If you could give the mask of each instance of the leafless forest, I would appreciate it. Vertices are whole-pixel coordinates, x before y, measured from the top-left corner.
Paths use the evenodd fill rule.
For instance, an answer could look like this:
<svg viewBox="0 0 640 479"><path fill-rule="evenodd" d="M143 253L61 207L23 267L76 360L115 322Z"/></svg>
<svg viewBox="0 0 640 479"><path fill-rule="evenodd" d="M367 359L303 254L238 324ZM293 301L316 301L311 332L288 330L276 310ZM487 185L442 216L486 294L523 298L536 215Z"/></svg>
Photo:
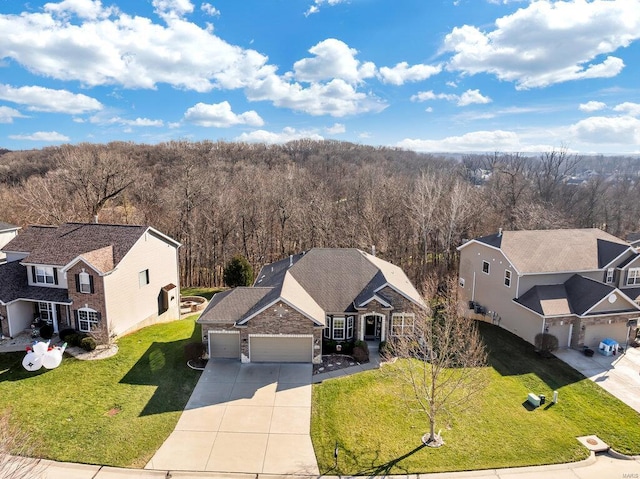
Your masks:
<svg viewBox="0 0 640 479"><path fill-rule="evenodd" d="M127 143L83 144L14 152L0 151L0 220L15 224L56 224L67 221L93 221L150 225L180 241L183 285L221 286L223 265L236 253L246 256L254 267L312 247L356 247L370 251L374 245L378 255L403 267L414 281L420 282L428 269L450 270L456 267L456 248L463 239L494 232L500 227L507 229L598 226L620 237L638 229L640 202L640 160L631 158L579 157L560 149L533 156L513 154L468 155L454 160L390 148L373 147L341 142L302 140L275 146L221 142L173 142L154 145Z"/></svg>

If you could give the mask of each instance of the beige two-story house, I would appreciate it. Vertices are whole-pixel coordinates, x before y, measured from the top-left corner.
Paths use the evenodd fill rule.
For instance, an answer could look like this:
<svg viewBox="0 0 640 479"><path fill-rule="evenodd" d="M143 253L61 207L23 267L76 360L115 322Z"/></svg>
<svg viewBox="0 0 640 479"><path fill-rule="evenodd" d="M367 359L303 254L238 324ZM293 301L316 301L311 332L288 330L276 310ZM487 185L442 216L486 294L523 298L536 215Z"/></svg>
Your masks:
<svg viewBox="0 0 640 479"><path fill-rule="evenodd" d="M178 242L150 227L144 226L99 224L95 223L68 223L58 226L29 226L1 249L6 255L6 263L0 265L0 322L4 336L15 336L29 329L34 322L51 324L55 332L68 328L90 333L100 341L127 333L152 323L179 319L179 301Z"/></svg>
<svg viewBox="0 0 640 479"><path fill-rule="evenodd" d="M350 342L357 340L382 341L412 333L415 319L415 308L425 306L422 298L400 267L355 248L315 248L303 253L264 266L258 275L253 287L242 287L216 294L198 320L202 326L203 340L208 346L210 357L237 358L244 362L321 362L323 341Z"/></svg>
<svg viewBox="0 0 640 479"><path fill-rule="evenodd" d="M503 231L466 242L458 248L460 253L459 284L460 296L468 306L466 310L469 316L493 322L534 344L538 333L549 333L557 337L560 347L581 348L585 346L597 348L602 339L609 337L624 345L629 337L633 339L640 314L640 256L632 245L599 229L561 229L557 230Z"/></svg>

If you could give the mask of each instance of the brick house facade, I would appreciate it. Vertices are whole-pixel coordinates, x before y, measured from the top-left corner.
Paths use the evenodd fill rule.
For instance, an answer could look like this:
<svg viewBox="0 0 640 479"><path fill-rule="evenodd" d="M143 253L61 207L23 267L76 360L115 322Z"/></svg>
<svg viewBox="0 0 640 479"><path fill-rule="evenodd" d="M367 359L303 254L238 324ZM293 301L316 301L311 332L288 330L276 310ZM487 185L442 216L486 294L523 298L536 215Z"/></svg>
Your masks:
<svg viewBox="0 0 640 479"><path fill-rule="evenodd" d="M321 362L323 341L348 342L359 340L384 341L399 328L407 327L413 319L413 310L424 305L421 297L400 268L357 249L317 248L263 267L253 287L239 288L216 294L198 321L202 326L203 340L208 346L209 354L214 357L240 358L243 362L268 361Z"/></svg>

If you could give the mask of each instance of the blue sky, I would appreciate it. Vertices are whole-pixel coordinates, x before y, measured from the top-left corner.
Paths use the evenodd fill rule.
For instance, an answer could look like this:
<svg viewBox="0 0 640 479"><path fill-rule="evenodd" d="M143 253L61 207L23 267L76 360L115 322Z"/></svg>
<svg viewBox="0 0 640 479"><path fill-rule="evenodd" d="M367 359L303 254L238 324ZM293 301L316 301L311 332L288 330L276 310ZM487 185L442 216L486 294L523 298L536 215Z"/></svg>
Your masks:
<svg viewBox="0 0 640 479"><path fill-rule="evenodd" d="M299 138L332 139L434 152L544 151L561 147L584 154L640 154L640 0L542 1L510 0L212 0L208 1L174 0L23 2L0 0L0 148L26 149L66 143L124 141L151 143L173 140L217 140L280 143Z"/></svg>

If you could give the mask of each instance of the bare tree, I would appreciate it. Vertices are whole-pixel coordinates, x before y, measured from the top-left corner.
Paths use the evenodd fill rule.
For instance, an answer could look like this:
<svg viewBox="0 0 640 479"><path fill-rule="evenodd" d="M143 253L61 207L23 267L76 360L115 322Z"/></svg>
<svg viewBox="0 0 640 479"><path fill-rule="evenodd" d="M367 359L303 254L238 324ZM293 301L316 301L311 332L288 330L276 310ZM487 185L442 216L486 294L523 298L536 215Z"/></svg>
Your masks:
<svg viewBox="0 0 640 479"><path fill-rule="evenodd" d="M44 467L39 464L39 460L33 457L36 447L32 440L24 430L13 424L12 425L10 410L0 411L0 479L31 479L43 477L44 473Z"/></svg>
<svg viewBox="0 0 640 479"><path fill-rule="evenodd" d="M411 409L417 409L426 415L429 425L429 432L423 436L423 444L439 448L444 442L440 434L436 432L436 426L445 416L454 414L471 403L470 399L484 388L487 380L482 367L486 365L486 351L475 323L462 315L456 295L457 288L454 277L449 279L439 288L442 292L438 293L437 278L430 278L426 284L425 289L428 307L416 309L413 327L405 322L403 332L396 331L391 347L394 354L401 359L386 370L401 381L402 394Z"/></svg>
<svg viewBox="0 0 640 479"><path fill-rule="evenodd" d="M118 150L106 147L87 144L83 144L76 147L63 147L60 153L58 172L64 186L73 194L77 196L84 207L86 219L91 220L95 217L108 201L118 196L128 187L133 184L136 178L134 166L130 159Z"/></svg>

